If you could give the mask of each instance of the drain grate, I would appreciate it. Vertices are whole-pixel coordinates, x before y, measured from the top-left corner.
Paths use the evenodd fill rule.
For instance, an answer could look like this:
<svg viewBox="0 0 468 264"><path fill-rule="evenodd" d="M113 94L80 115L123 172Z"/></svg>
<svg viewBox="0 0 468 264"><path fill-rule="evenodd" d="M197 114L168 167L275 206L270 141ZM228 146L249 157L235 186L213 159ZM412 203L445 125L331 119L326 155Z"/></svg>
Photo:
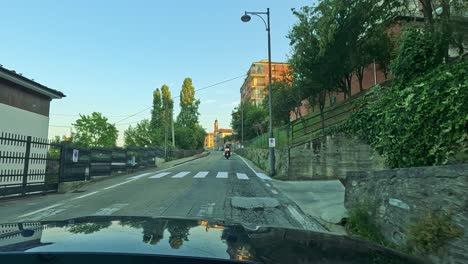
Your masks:
<svg viewBox="0 0 468 264"><path fill-rule="evenodd" d="M86 190L75 190L71 193L81 193L86 192Z"/></svg>

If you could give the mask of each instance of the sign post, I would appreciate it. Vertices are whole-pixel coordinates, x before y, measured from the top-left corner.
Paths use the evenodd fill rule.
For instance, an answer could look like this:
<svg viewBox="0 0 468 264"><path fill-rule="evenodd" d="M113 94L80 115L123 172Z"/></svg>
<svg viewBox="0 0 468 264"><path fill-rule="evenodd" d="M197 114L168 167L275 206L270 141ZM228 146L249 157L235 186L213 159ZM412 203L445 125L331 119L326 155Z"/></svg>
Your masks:
<svg viewBox="0 0 468 264"><path fill-rule="evenodd" d="M275 148L275 138L269 138L269 148Z"/></svg>
<svg viewBox="0 0 468 264"><path fill-rule="evenodd" d="M78 149L73 149L72 161L76 163L77 161L78 163L79 151Z"/></svg>

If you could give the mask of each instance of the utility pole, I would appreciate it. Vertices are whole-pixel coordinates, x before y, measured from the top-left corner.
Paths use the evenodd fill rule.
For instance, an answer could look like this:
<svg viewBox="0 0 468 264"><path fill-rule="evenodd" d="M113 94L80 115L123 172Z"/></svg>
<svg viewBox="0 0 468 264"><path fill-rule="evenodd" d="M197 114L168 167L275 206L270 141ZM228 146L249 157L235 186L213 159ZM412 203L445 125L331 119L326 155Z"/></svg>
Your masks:
<svg viewBox="0 0 468 264"><path fill-rule="evenodd" d="M175 147L175 138L174 125L173 110L172 108L171 111L171 120L172 136L172 147Z"/></svg>

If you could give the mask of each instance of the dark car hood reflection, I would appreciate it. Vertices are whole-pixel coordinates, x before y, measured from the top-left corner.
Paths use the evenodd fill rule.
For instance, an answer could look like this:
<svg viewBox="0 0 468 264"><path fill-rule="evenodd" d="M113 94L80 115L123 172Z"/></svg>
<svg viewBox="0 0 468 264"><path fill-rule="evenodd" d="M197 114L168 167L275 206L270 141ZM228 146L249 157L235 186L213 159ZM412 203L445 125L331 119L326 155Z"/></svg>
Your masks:
<svg viewBox="0 0 468 264"><path fill-rule="evenodd" d="M66 221L7 224L0 224L0 252L105 252L155 254L201 257L257 261L267 263L420 263L419 261L375 245L345 237L322 233L318 233L301 230L265 227L254 230L249 230L239 225L225 225L220 222L214 221L179 219L127 217L86 217Z"/></svg>

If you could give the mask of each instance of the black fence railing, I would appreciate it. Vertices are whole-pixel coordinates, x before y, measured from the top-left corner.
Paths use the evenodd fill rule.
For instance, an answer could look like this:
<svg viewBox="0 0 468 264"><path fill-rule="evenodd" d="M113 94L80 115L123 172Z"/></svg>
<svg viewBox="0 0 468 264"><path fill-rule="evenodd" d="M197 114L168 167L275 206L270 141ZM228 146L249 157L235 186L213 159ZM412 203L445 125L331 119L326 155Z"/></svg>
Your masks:
<svg viewBox="0 0 468 264"><path fill-rule="evenodd" d="M116 174L132 172L139 169L154 167L156 164L156 158L165 159L165 150L158 147L150 147L106 148L86 148L74 146L65 143L62 148L61 161L63 165L60 180L62 182L87 180L94 177L105 176L110 176Z"/></svg>
<svg viewBox="0 0 468 264"><path fill-rule="evenodd" d="M53 192L57 191L60 168L60 161L59 156L55 154L60 152L61 146L53 143L45 139L34 137L2 132L0 135L0 198L4 197L42 193Z"/></svg>
<svg viewBox="0 0 468 264"><path fill-rule="evenodd" d="M91 179L95 177L106 176L127 173L142 169L155 167L157 159L180 159L201 153L204 150L179 150L175 149L165 150L159 147L95 148L89 148L74 146L67 142L57 143L45 139L34 137L2 132L0 136L0 198L19 196L41 193L56 192L60 182L82 181Z"/></svg>
<svg viewBox="0 0 468 264"><path fill-rule="evenodd" d="M323 136L323 129L324 128L328 128L336 126L346 121L352 114L356 109L355 100L361 96L357 96L353 98L335 106L327 109L323 112L323 128L322 129L322 122L320 113L316 113L304 118L298 119L292 122L291 137L291 146L294 147L305 143L313 140L322 136Z"/></svg>

